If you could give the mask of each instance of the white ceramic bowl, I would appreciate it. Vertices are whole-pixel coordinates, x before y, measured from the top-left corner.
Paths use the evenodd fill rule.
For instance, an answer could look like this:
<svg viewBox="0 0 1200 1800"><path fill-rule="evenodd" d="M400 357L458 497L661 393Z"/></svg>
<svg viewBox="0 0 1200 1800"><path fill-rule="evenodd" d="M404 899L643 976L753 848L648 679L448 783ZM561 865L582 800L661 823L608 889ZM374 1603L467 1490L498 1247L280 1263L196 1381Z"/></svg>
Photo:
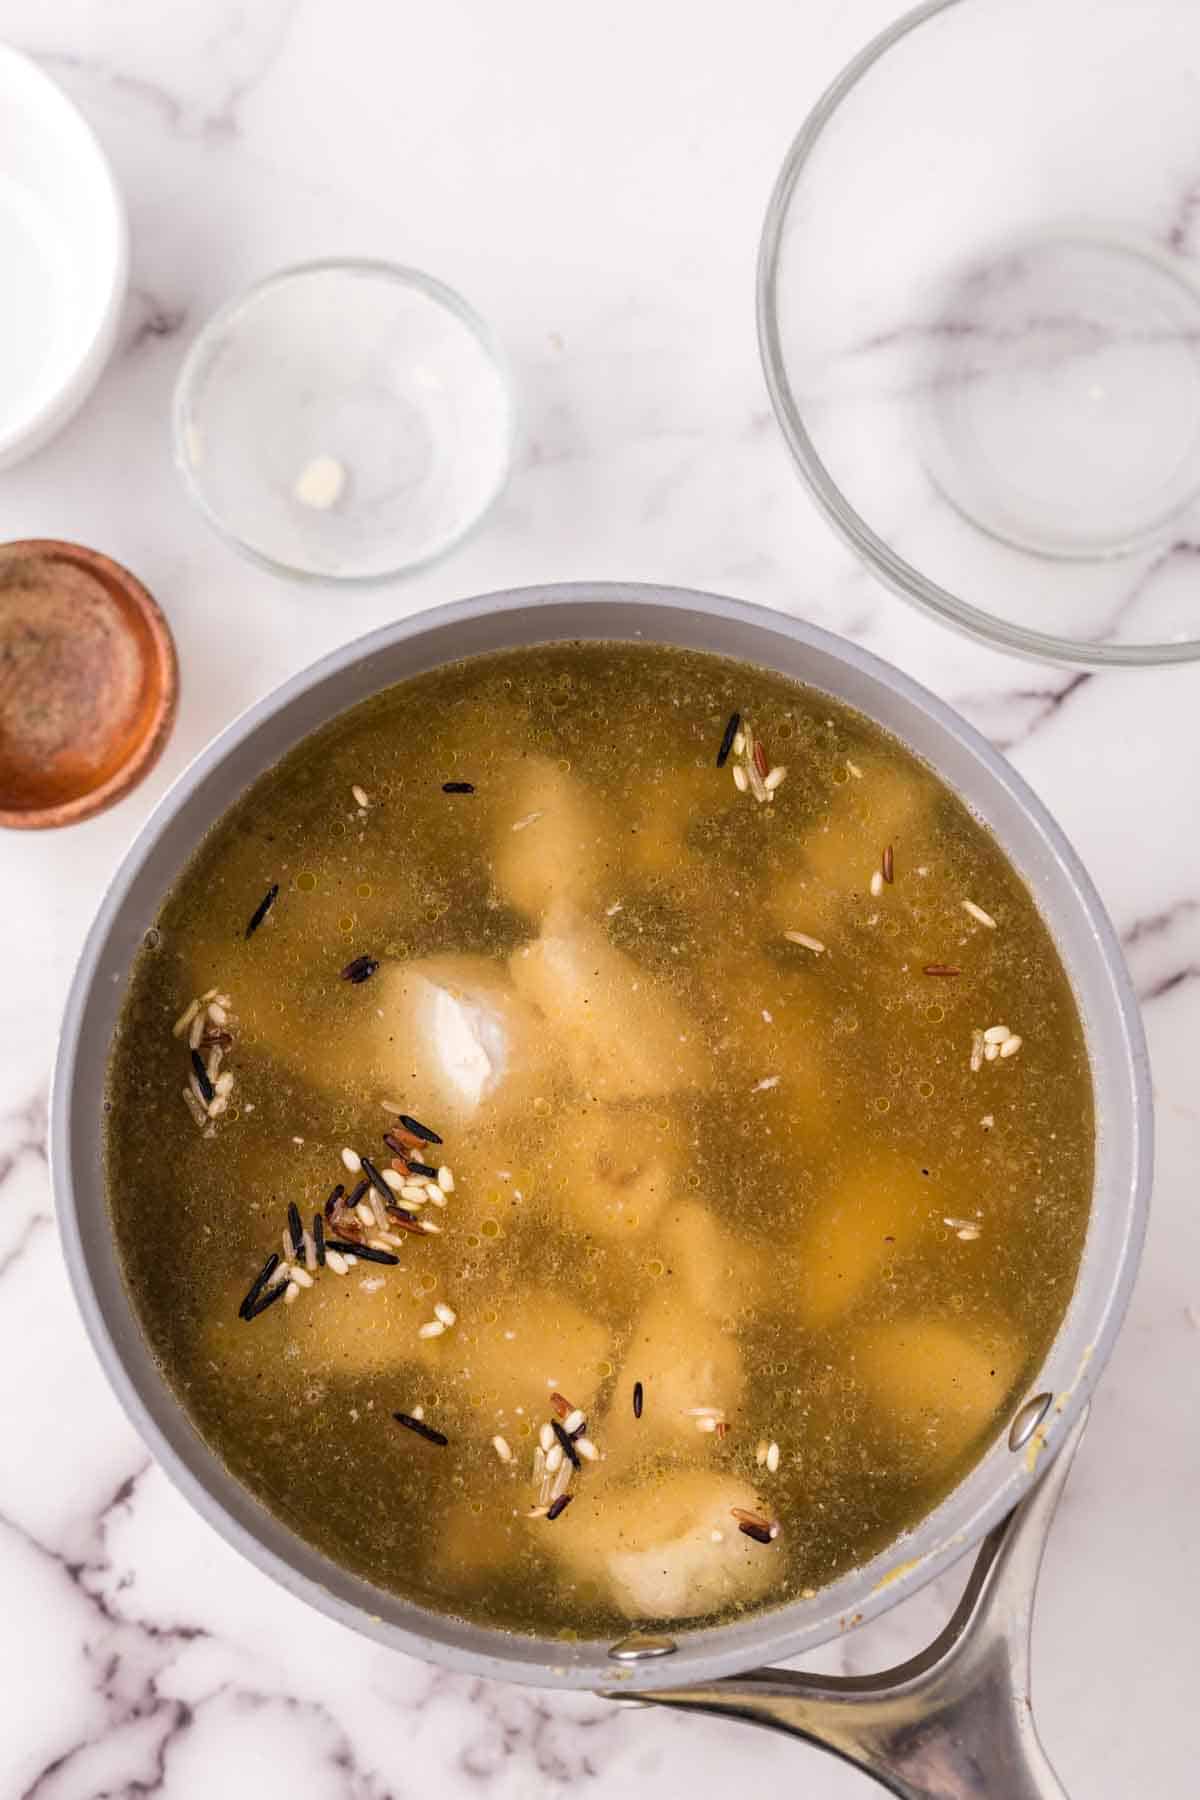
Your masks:
<svg viewBox="0 0 1200 1800"><path fill-rule="evenodd" d="M65 95L27 56L0 44L0 354L0 468L11 465L43 444L72 416L93 387L113 347L127 282L128 234L124 208L109 165L91 129Z"/></svg>

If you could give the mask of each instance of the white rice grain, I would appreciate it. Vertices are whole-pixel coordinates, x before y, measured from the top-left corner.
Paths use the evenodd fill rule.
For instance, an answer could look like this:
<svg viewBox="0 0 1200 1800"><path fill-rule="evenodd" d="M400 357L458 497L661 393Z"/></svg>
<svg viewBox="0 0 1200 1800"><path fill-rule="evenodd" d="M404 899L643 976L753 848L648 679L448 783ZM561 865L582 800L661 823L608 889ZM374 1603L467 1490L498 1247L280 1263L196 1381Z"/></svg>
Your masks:
<svg viewBox="0 0 1200 1800"><path fill-rule="evenodd" d="M172 1029L172 1036L179 1039L190 1027L200 1008L200 1002L198 998L194 998L175 1022Z"/></svg>

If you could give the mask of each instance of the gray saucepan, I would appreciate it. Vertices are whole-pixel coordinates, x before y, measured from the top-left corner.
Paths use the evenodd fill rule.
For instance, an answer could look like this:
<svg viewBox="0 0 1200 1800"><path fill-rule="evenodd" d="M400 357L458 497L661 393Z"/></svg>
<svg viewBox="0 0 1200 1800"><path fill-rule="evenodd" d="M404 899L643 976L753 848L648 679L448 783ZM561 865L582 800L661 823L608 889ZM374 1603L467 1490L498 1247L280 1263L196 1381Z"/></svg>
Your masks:
<svg viewBox="0 0 1200 1800"><path fill-rule="evenodd" d="M1093 1386L1110 1352L1128 1300L1145 1226L1152 1156L1150 1082L1137 1008L1114 932L1079 859L1032 792L975 731L931 694L863 650L793 619L717 596L638 585L583 584L486 595L403 620L334 652L245 712L200 754L150 816L115 875L88 936L66 1006L52 1099L52 1172L66 1260L88 1331L109 1379L143 1439L194 1507L244 1556L322 1612L394 1648L479 1676L554 1687L585 1688L751 1718L829 1744L905 1796L996 1794L1012 1800L1061 1792L1037 1744L1022 1693L1032 1587L1044 1534ZM575 1645L499 1632L424 1610L340 1568L269 1515L197 1434L150 1354L124 1287L105 1200L100 1131L106 1063L131 964L163 897L202 836L254 780L318 727L384 686L469 655L563 639L643 640L714 652L775 670L848 703L896 735L929 764L991 830L1030 888L1064 959L1084 1021L1099 1119L1092 1214L1078 1280L1062 1329L1013 1421L953 1492L903 1540L812 1597L718 1627ZM940 1640L917 1662L862 1683L824 1681L760 1668L797 1657L896 1603L978 1544L983 1545L961 1606Z"/></svg>

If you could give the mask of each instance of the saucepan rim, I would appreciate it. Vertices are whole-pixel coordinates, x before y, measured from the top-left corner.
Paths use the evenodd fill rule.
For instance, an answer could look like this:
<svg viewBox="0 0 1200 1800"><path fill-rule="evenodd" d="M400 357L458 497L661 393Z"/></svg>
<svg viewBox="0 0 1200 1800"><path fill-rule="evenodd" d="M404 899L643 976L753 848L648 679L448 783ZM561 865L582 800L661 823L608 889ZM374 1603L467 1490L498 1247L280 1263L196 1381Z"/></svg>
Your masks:
<svg viewBox="0 0 1200 1800"><path fill-rule="evenodd" d="M933 694L861 648L787 615L708 593L630 583L575 583L486 594L399 620L332 652L247 709L204 748L159 802L117 869L86 940L66 1004L51 1100L51 1166L64 1253L78 1305L105 1373L141 1437L194 1508L248 1560L328 1616L394 1647L467 1674L544 1686L641 1690L699 1682L797 1656L885 1609L953 1564L1021 1499L1078 1418L1114 1341L1131 1292L1145 1228L1152 1164L1151 1089L1139 1012L1116 936L1093 885L1061 830L1022 779L978 733ZM1096 1202L1071 1307L1031 1394L1044 1389L1053 1399L1033 1440L1016 1451L999 1438L945 1500L899 1541L818 1593L718 1626L678 1630L675 1653L613 1661L609 1645L522 1637L433 1613L356 1577L293 1534L231 1475L195 1431L155 1363L124 1288L107 1217L100 1153L104 1066L129 965L163 895L202 836L264 767L359 699L410 674L483 650L575 638L639 639L712 650L791 675L877 718L872 701L903 714L904 725L878 720L932 765L992 827L1050 920L1083 1007L1099 1110ZM1005 831L1019 831L1025 852L1016 854Z"/></svg>

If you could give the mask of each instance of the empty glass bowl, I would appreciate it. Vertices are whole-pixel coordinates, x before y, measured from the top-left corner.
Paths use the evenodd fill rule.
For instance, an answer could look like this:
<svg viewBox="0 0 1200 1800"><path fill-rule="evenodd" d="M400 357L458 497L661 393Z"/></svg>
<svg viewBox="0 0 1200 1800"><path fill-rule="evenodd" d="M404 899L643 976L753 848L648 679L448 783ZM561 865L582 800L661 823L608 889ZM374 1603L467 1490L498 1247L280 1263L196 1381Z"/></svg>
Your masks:
<svg viewBox="0 0 1200 1800"><path fill-rule="evenodd" d="M174 410L175 457L185 483L212 523L250 556L284 573L342 580L381 580L445 553L483 515L505 484L514 423L510 387L500 354L483 323L449 287L414 271L372 261L325 261L279 272L217 312L191 347L177 385Z"/></svg>
<svg viewBox="0 0 1200 1800"><path fill-rule="evenodd" d="M770 202L759 266L759 334L772 401L800 470L829 518L883 580L931 613L1011 650L1078 665L1170 663L1200 657L1200 11L1191 0L933 0L897 21L853 60L820 101L792 146Z"/></svg>

